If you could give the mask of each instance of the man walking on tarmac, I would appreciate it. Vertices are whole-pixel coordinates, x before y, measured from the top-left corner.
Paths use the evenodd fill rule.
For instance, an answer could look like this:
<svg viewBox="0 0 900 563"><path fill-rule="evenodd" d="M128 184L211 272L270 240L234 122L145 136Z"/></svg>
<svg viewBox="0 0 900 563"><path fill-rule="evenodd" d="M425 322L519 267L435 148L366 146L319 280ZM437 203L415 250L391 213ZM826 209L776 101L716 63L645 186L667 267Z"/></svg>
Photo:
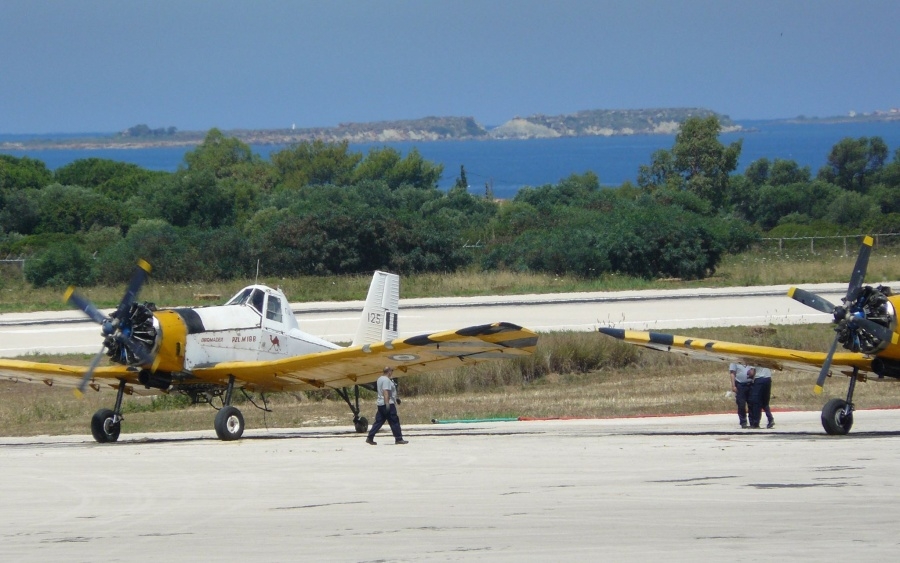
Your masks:
<svg viewBox="0 0 900 563"><path fill-rule="evenodd" d="M378 445L374 440L375 435L381 428L386 420L389 424L396 444L405 444L409 442L403 439L399 418L396 407L396 386L391 378L394 369L389 366L384 368L382 374L378 379L376 384L377 396L377 411L375 421L368 434L366 442L371 445Z"/></svg>

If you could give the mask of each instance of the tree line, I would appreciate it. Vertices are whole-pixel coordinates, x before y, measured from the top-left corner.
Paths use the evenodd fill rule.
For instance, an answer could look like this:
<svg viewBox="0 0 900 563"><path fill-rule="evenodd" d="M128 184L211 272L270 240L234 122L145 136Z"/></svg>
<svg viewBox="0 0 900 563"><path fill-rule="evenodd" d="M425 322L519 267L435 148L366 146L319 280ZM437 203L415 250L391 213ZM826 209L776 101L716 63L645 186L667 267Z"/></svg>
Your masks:
<svg viewBox="0 0 900 563"><path fill-rule="evenodd" d="M139 256L154 264L154 277L169 281L202 281L252 276L258 261L263 272L276 276L353 274L382 269L399 273L450 272L466 268L545 272L592 277L615 273L644 277L702 278L713 273L725 253L744 250L766 232L815 230L820 235L862 230L900 231L900 149L888 163L888 148L879 137L842 140L832 148L827 164L815 174L791 160L760 159L736 175L741 142L725 146L718 139L721 127L716 116L687 119L670 150L659 150L638 171L637 180L614 188L602 187L596 173L574 174L556 184L522 188L512 200L498 201L469 193L463 166L455 186L444 192L437 187L444 167L426 160L414 149L405 155L390 147L374 148L365 154L352 151L347 142L304 141L262 159L244 143L213 128L174 172L151 171L132 164L93 158L78 160L51 172L41 160L0 155L0 251L29 257L24 274L34 286L122 282ZM481 240L484 245L475 250L464 243Z"/></svg>

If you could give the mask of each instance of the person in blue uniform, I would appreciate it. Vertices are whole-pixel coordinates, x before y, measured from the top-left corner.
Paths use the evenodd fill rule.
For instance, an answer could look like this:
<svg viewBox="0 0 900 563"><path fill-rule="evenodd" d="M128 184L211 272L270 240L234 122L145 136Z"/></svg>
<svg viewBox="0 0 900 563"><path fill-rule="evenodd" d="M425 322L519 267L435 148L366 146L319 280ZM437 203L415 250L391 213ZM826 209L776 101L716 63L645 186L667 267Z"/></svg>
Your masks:
<svg viewBox="0 0 900 563"><path fill-rule="evenodd" d="M391 378L394 369L390 366L383 368L383 373L378 379L376 385L377 397L376 401L377 411L375 421L368 434L366 442L371 445L377 445L374 439L376 433L380 430L384 423L388 422L394 437L396 444L405 444L409 442L403 439L400 422L396 407L397 399L396 385Z"/></svg>
<svg viewBox="0 0 900 563"><path fill-rule="evenodd" d="M767 428L774 428L774 419L770 409L771 386L772 382L771 373L771 369L760 367L750 367L749 374L752 380L748 402L749 404L749 423L751 428L760 428L761 418L762 412L765 412L767 419Z"/></svg>

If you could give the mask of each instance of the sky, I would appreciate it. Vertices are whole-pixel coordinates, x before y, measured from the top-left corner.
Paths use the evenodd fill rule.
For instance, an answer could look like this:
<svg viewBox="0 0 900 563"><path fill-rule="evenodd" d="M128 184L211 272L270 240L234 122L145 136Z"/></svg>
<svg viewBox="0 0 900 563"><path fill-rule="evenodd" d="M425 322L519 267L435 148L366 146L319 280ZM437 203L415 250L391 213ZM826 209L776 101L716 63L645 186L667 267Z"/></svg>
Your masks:
<svg viewBox="0 0 900 563"><path fill-rule="evenodd" d="M900 3L895 0L457 0L453 1L397 0L208 0L3 0L0 21L0 134L114 132L139 124L190 131L333 126L343 122L365 122L439 116L471 116L484 126L497 126L516 116L567 114L590 109L637 109L663 107L704 107L740 120L805 116L822 117L900 108L900 42L896 37Z"/></svg>

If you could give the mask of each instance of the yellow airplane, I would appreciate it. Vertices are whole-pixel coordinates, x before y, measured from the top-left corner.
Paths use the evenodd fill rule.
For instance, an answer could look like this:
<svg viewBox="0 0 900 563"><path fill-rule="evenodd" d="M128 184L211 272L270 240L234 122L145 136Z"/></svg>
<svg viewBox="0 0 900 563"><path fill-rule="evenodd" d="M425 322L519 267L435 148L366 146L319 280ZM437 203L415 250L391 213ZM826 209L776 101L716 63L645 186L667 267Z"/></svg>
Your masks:
<svg viewBox="0 0 900 563"><path fill-rule="evenodd" d="M610 328L599 328L600 332L618 339L647 348L677 353L700 359L727 362L739 361L776 370L793 369L819 372L814 391L820 395L826 378L831 375L834 367L850 378L846 398L834 398L827 402L822 411L822 423L826 433L833 435L847 434L852 427L854 406L852 402L856 381L867 381L866 373L874 373L879 378L889 377L900 378L900 351L897 316L900 305L900 295L893 295L890 288L882 286L873 287L863 284L873 242L871 237L865 236L846 293L840 305L835 305L815 294L795 287L790 288L788 296L819 311L833 315L835 338L827 353L804 351L709 340L652 332L644 332ZM849 351L836 353L839 343Z"/></svg>
<svg viewBox="0 0 900 563"><path fill-rule="evenodd" d="M117 390L114 408L98 410L92 417L91 430L96 442L116 442L121 431L123 395L183 392L195 403L222 401L213 425L220 440L239 440L245 427L242 413L231 403L235 393L334 389L350 407L356 432L368 431L368 419L359 415L359 386L371 388L386 366L395 367L395 377L532 354L539 338L534 332L510 323L501 322L398 339L399 299L399 276L376 270L371 283L356 336L349 347L343 347L302 331L282 291L262 285L251 285L238 292L225 305L190 308L157 309L152 303L137 303L136 298L152 267L140 260L118 308L107 316L70 287L64 298L100 325L103 345L88 367L0 359L0 379L74 387L77 395L88 391ZM115 365L98 366L105 354Z"/></svg>

